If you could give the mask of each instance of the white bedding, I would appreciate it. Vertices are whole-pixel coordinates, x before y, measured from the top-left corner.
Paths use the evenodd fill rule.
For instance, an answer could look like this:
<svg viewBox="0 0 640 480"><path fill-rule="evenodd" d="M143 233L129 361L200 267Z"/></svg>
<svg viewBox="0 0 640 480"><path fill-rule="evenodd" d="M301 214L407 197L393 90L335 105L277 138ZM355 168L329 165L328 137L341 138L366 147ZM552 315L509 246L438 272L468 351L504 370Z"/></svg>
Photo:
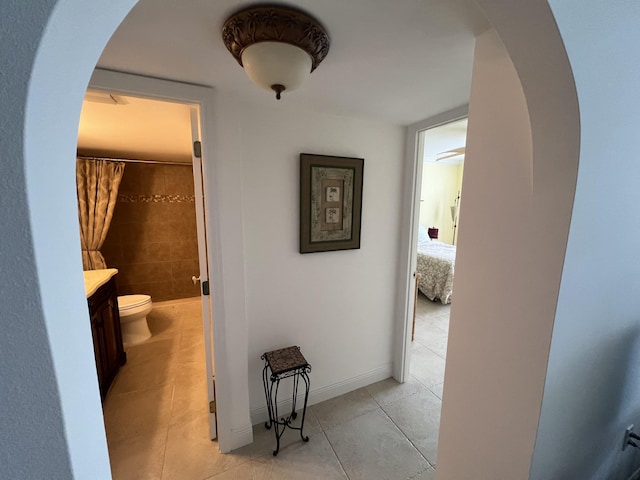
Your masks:
<svg viewBox="0 0 640 480"><path fill-rule="evenodd" d="M421 276L418 285L418 289L432 301L438 300L443 304L451 303L455 265L456 246L433 240L432 241L422 242L418 244L417 255L417 271Z"/></svg>

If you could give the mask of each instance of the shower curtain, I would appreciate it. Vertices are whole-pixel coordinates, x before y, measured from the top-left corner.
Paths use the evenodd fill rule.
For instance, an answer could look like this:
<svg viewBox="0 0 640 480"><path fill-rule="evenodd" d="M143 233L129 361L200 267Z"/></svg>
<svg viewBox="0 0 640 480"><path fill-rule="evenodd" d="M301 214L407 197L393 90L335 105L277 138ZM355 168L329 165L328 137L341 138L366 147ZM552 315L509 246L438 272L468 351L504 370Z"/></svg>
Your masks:
<svg viewBox="0 0 640 480"><path fill-rule="evenodd" d="M107 268L105 260L100 251L106 237L110 225L125 164L121 162L91 159L78 159L76 165L76 173L78 208L80 227L83 265L83 270L93 270Z"/></svg>

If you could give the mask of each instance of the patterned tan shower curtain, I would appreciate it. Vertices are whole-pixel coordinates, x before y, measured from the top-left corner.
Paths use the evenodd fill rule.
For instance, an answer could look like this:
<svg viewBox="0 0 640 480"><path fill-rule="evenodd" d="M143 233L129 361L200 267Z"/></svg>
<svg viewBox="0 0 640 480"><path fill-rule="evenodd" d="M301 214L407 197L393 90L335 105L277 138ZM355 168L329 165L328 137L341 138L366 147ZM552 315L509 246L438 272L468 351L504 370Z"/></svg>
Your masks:
<svg viewBox="0 0 640 480"><path fill-rule="evenodd" d="M76 165L76 172L78 207L80 227L83 265L83 270L93 270L107 268L105 260L100 251L108 232L116 202L119 187L124 170L125 164L121 162L82 159L78 158Z"/></svg>

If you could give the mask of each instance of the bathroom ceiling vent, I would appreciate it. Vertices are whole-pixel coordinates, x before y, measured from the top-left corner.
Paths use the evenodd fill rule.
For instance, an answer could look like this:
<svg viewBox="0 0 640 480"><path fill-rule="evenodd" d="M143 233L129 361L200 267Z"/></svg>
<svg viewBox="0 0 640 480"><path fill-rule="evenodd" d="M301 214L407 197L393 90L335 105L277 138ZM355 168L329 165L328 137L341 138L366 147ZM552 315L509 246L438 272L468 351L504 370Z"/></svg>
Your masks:
<svg viewBox="0 0 640 480"><path fill-rule="evenodd" d="M107 92L91 90L87 90L85 97L85 101L89 102L98 103L108 104L113 105L125 105L129 103L125 97L111 93Z"/></svg>

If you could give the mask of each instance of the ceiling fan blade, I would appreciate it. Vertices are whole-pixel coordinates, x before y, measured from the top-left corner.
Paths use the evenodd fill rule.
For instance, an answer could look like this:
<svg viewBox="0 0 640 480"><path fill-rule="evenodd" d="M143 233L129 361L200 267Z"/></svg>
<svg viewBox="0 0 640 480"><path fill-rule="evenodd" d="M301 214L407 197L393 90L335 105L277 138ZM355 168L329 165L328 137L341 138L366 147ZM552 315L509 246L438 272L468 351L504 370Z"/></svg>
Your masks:
<svg viewBox="0 0 640 480"><path fill-rule="evenodd" d="M436 154L436 161L440 161L449 158L457 156L462 155L465 153L465 148L467 147L460 147L453 149L449 150Z"/></svg>

